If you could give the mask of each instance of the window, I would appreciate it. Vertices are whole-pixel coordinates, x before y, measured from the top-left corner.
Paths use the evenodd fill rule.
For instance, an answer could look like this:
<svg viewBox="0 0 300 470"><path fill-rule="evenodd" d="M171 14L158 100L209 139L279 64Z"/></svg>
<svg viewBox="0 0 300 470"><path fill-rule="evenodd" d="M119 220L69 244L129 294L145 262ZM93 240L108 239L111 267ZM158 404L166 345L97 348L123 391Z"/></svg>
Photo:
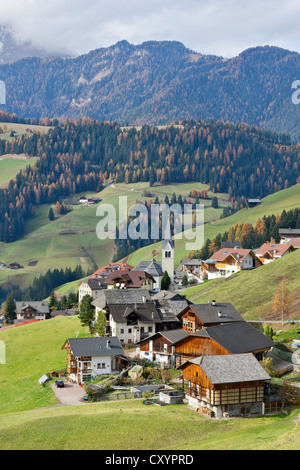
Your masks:
<svg viewBox="0 0 300 470"><path fill-rule="evenodd" d="M131 334L132 333L132 329L128 329L128 334Z"/></svg>
<svg viewBox="0 0 300 470"><path fill-rule="evenodd" d="M149 327L148 329L149 333L152 333L153 331L153 327Z"/></svg>
<svg viewBox="0 0 300 470"><path fill-rule="evenodd" d="M124 334L124 329L121 329L120 332L122 334Z"/></svg>
<svg viewBox="0 0 300 470"><path fill-rule="evenodd" d="M104 363L98 363L97 365L97 369L100 370L101 369L105 369L106 368L106 364Z"/></svg>

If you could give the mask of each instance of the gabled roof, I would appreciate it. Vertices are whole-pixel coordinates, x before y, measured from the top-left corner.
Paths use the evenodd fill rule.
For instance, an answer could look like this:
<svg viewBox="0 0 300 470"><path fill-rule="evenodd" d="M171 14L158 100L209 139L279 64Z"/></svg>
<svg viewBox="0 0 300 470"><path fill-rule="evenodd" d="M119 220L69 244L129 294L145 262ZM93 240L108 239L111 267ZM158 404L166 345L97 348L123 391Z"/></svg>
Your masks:
<svg viewBox="0 0 300 470"><path fill-rule="evenodd" d="M208 356L201 357L188 361L179 368L185 368L190 364L194 364L200 367L209 380L213 385L224 384L270 380L271 378L253 355L254 354L239 354L235 355L230 355Z"/></svg>
<svg viewBox="0 0 300 470"><path fill-rule="evenodd" d="M111 289L105 290L100 293L99 297L92 302L92 305L101 309L105 308L106 304L108 305L115 304L113 305L122 304L120 305L128 304L132 304L148 302L153 302L147 289L133 289Z"/></svg>
<svg viewBox="0 0 300 470"><path fill-rule="evenodd" d="M173 330L162 331L155 333L144 339L140 340L138 344L140 344L144 342L148 342L149 340L153 340L158 337L163 337L165 338L173 345L191 335L190 334L190 333L182 329L177 329Z"/></svg>
<svg viewBox="0 0 300 470"><path fill-rule="evenodd" d="M281 228L283 229L279 229L279 234L282 235L299 235L300 238L300 229L287 229Z"/></svg>
<svg viewBox="0 0 300 470"><path fill-rule="evenodd" d="M216 342L230 353L233 354L248 353L271 348L276 344L269 338L248 323L244 321L242 322L237 322L225 324L223 323L219 325L206 328L206 330L210 338Z"/></svg>
<svg viewBox="0 0 300 470"><path fill-rule="evenodd" d="M118 337L95 337L91 338L71 338L67 340L62 349L66 349L68 343L72 352L75 357L86 356L88 357L93 356L115 356L124 355L124 351L122 346ZM107 342L110 341L110 348L107 347Z"/></svg>
<svg viewBox="0 0 300 470"><path fill-rule="evenodd" d="M140 322L147 323L162 323L161 318L154 304L155 303L140 303L138 304L109 304L108 309L111 316L112 314L113 320L117 323L126 323L127 319L130 315L134 314Z"/></svg>
<svg viewBox="0 0 300 470"><path fill-rule="evenodd" d="M230 255L235 259L240 262L242 262L246 257L246 256L250 254L254 259L255 255L252 250L248 249L236 248L221 248L223 249L219 250L215 253L213 255L210 259L212 261L218 261L222 262L223 261Z"/></svg>
<svg viewBox="0 0 300 470"><path fill-rule="evenodd" d="M86 281L86 282L92 291L104 289L107 289L107 284L105 284L104 280L99 278L97 279L91 279L91 278Z"/></svg>
<svg viewBox="0 0 300 470"><path fill-rule="evenodd" d="M182 265L185 266L201 266L202 262L202 260L200 259L183 259L181 262Z"/></svg>
<svg viewBox="0 0 300 470"><path fill-rule="evenodd" d="M262 257L268 253L269 253L271 257L275 258L279 258L292 248L294 250L293 243L292 241L286 244L266 243L262 245L256 253L257 257Z"/></svg>
<svg viewBox="0 0 300 470"><path fill-rule="evenodd" d="M26 301L20 302L18 300L15 304L16 313L18 314L22 314L23 310L27 307L33 308L38 313L44 314L48 314L50 311L49 307L48 302L43 301L41 302L36 302Z"/></svg>
<svg viewBox="0 0 300 470"><path fill-rule="evenodd" d="M106 275L112 272L119 271L129 271L133 270L133 266L130 265L126 263L111 263L99 269L90 276L90 278L96 278L100 276Z"/></svg>
<svg viewBox="0 0 300 470"><path fill-rule="evenodd" d="M215 323L223 323L240 322L244 322L244 320L240 313L234 308L232 304L228 303L215 303L215 305L210 303L208 304L193 304L189 306L186 310L186 312L188 308L194 312L198 319L204 326ZM185 312L181 312L183 313L178 316L180 317Z"/></svg>
<svg viewBox="0 0 300 470"><path fill-rule="evenodd" d="M122 282L128 287L133 288L137 288L141 287L145 280L146 279L154 280L152 276L144 271L118 271L109 274L106 278L104 282L108 285L109 284L115 284L119 280L122 284Z"/></svg>
<svg viewBox="0 0 300 470"><path fill-rule="evenodd" d="M163 276L162 266L161 263L157 262L157 261L153 259L149 262L145 261L141 261L133 270L134 271L144 271L153 276L154 277L158 277Z"/></svg>

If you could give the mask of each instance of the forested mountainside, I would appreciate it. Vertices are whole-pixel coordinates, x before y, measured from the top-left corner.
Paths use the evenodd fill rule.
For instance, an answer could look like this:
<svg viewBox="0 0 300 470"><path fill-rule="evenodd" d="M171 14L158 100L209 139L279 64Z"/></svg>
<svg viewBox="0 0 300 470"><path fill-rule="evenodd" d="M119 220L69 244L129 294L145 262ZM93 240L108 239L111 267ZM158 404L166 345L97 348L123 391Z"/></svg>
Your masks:
<svg viewBox="0 0 300 470"><path fill-rule="evenodd" d="M123 41L111 47L99 49L75 58L35 58L25 59L13 64L0 65L0 79L5 81L7 89L7 105L4 111L17 114L21 117L35 119L48 117L67 118L89 117L98 120L118 121L123 124L165 124L182 119L211 119L252 124L281 133L287 133L297 140L300 136L299 106L292 103L292 83L299 78L300 62L299 53L268 46L250 49L231 59L204 55L191 51L179 42L147 42L136 46Z"/></svg>
<svg viewBox="0 0 300 470"><path fill-rule="evenodd" d="M211 191L229 194L232 203L242 207L248 197L262 197L300 182L299 177L300 145L289 145L289 138L242 124L237 125L212 121L187 122L177 127L158 128L146 126L139 130L135 128L121 128L118 124L92 121L85 118L78 121L67 120L53 127L48 134L35 133L31 135L18 136L9 141L0 140L0 154L25 154L39 157L39 160L21 171L6 189L0 190L0 213L4 215L0 221L0 240L7 242L12 241L23 235L26 219L33 214L35 205L43 203L53 203L70 194L91 190L101 190L107 179L129 183L144 181L154 184L167 184L173 182L199 182L208 184Z"/></svg>

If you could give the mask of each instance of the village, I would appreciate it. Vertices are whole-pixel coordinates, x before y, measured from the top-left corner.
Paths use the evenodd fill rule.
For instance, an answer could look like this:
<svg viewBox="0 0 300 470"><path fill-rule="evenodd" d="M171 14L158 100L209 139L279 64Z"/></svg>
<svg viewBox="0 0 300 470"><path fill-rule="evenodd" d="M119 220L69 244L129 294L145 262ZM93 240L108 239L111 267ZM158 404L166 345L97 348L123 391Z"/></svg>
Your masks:
<svg viewBox="0 0 300 470"><path fill-rule="evenodd" d="M179 266L175 267L175 242L171 240L162 240L162 260L141 261L135 268L126 262L111 263L100 268L78 286L78 308L59 310L49 306L49 302L14 301L16 319L13 325L3 325L7 328L25 325L31 322L47 321L58 317L79 315L82 324L88 326L91 336L87 338L67 338L61 349L66 352L66 371L54 371L40 378L41 384L54 379L53 390L59 400L68 400L68 393L75 394L81 402L109 400L109 390L116 399L144 397L145 404L160 404L185 403L191 410L214 419L270 415L282 412L287 395L297 395L299 390L296 386L287 392L286 386L279 388L272 385L272 376L281 377L299 370L299 362L292 363L283 359L271 334L260 331L244 319L229 300L225 303L212 298L207 304L195 304L184 296L183 285L203 283L208 280L236 275L243 270L253 270L287 255L300 248L300 230L280 229L281 242L277 244L272 242L266 243L257 250L243 249L239 243L226 242L209 260L183 259ZM296 340L293 347L299 348L300 342Z"/></svg>

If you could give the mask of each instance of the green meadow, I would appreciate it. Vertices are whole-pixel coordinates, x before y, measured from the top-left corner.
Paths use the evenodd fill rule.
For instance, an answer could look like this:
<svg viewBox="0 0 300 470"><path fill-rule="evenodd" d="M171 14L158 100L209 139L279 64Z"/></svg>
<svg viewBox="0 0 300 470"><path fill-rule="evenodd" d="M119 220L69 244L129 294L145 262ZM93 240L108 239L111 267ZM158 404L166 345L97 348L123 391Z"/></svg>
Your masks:
<svg viewBox="0 0 300 470"><path fill-rule="evenodd" d="M300 319L299 311L300 295L300 249L273 262L250 271L245 270L228 278L209 281L203 283L203 284L186 289L183 293L194 303L203 304L214 299L218 302L226 302L230 301L239 312L248 320L271 319L275 319L272 313L273 298L282 280L286 279L286 284L290 292L292 302L290 314L287 319Z"/></svg>
<svg viewBox="0 0 300 470"><path fill-rule="evenodd" d="M44 274L48 269L71 267L73 269L80 264L84 271L96 270L112 261L114 253L114 240L99 240L96 234L96 228L100 219L96 214L98 205L88 206L77 203L80 195L73 195L65 201L73 208L69 213L50 222L48 218L50 206L55 211L55 205L45 204L35 208L35 216L28 220L25 235L21 240L8 244L0 243L0 261L9 264L16 261L23 267L18 271L12 271L5 269L0 269L0 284L11 283L17 283L23 288L33 281L34 277ZM136 201L143 202L148 198L142 194L146 191L151 191L154 200L157 195L162 201L166 194L172 195L175 191L176 185L150 188L148 183L138 183L130 185L120 184L108 186L101 192L97 194L85 193L86 196L97 196L104 200L99 205L111 204L115 208L117 221L119 216L119 198L127 196L128 206ZM228 204L226 195L218 195L220 204L218 209L211 208L211 200L202 201L207 205L207 217L211 220L219 218L224 207ZM188 196L192 188L189 184L182 184L177 187L177 195ZM197 184L193 185L193 189L209 189L206 185ZM31 261L39 261L35 266L27 266ZM71 290L77 289L78 282L70 286ZM63 291L68 292L68 286L64 286Z"/></svg>

